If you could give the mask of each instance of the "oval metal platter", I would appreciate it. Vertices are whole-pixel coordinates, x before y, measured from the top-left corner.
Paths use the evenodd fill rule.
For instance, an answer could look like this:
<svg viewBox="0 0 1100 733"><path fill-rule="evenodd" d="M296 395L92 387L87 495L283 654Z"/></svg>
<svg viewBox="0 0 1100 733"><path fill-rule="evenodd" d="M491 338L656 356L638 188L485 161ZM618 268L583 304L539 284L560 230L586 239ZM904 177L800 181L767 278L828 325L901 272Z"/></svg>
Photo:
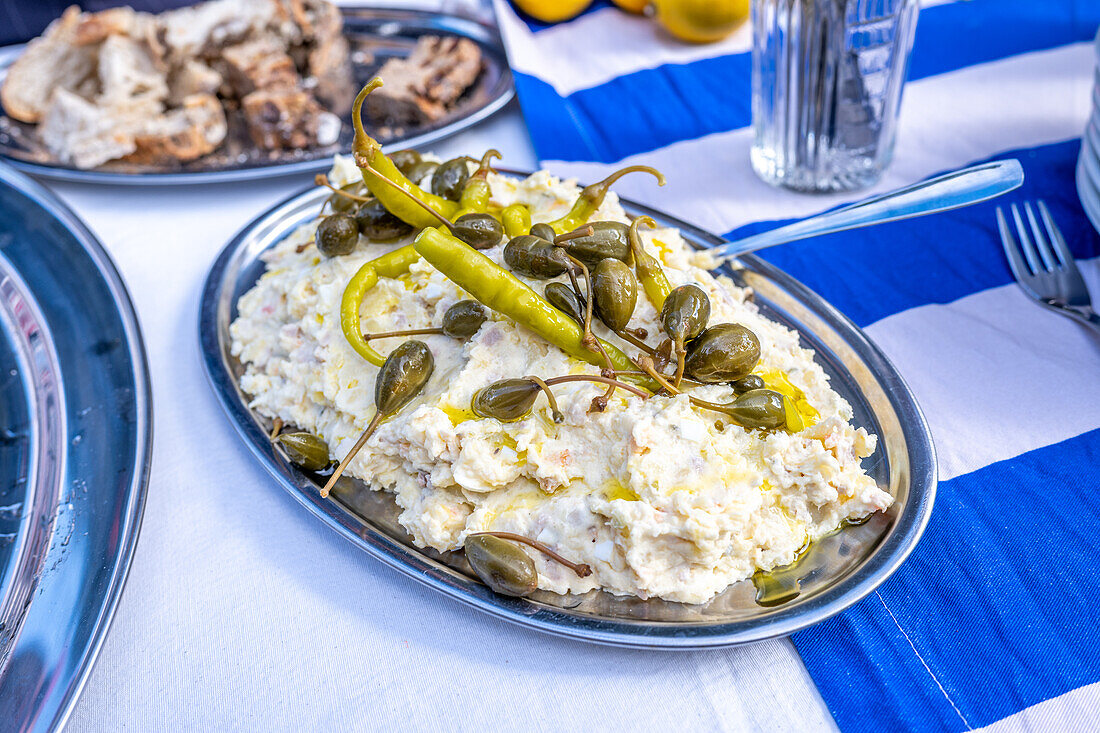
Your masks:
<svg viewBox="0 0 1100 733"><path fill-rule="evenodd" d="M459 36L475 41L482 53L483 70L452 111L435 123L398 130L372 128L368 119L367 126L388 151L423 146L469 128L503 108L514 96L513 78L497 28L462 16L423 11L345 6L343 13L355 80L362 85L389 59L408 57L421 35ZM113 162L85 171L60 162L39 143L34 125L20 123L0 113L0 154L18 169L47 179L92 183L141 186L195 184L251 180L325 171L330 167L333 154L350 151L352 131L346 121L335 145L275 154L257 149L246 136L232 133L217 151L196 160L171 167ZM0 49L0 84L23 49L23 45Z"/></svg>
<svg viewBox="0 0 1100 733"><path fill-rule="evenodd" d="M230 353L229 325L235 317L237 302L265 270L259 256L317 213L326 192L312 189L283 201L252 222L220 253L206 280L200 308L200 338L206 372L227 414L249 448L281 485L322 521L374 557L429 586L474 608L524 626L558 635L625 647L687 649L726 646L789 634L834 615L866 596L895 570L914 547L930 517L936 485L935 453L924 418L903 380L881 352L851 321L801 284L759 258L745 256L724 269L737 283L752 287L764 314L798 331L804 346L812 348L836 390L853 405L855 423L880 436L878 451L863 463L875 480L897 500L892 508L860 525L847 527L812 545L796 567L782 573L788 587L784 604L761 606L752 581L738 582L706 604L694 605L613 595L599 590L575 597L542 592L524 600L497 595L476 580L461 554L418 550L397 520L399 511L390 493L373 491L362 483L335 500L320 499L318 477L302 472L271 447L268 421L251 411L237 381L244 368ZM622 200L630 215L650 214L660 225L677 227L690 244L701 249L723 242L720 238L654 210Z"/></svg>
<svg viewBox="0 0 1100 733"><path fill-rule="evenodd" d="M61 727L75 702L107 631L127 574L143 510L151 449L151 397L142 337L127 291L107 253L75 215L38 183L0 163L0 719L5 730L49 731Z"/></svg>

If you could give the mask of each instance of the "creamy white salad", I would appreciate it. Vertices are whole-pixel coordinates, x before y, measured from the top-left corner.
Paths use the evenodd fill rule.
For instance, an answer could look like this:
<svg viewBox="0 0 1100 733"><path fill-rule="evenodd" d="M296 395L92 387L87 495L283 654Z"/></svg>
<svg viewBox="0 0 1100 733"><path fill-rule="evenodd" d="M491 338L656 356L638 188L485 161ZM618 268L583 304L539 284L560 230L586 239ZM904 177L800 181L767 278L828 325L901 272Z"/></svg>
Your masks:
<svg viewBox="0 0 1100 733"><path fill-rule="evenodd" d="M560 383L553 389L565 421L555 424L543 395L529 415L512 423L477 416L470 410L473 394L496 380L533 375L599 374L599 368L572 357L501 315L492 313L475 335L464 342L444 335L417 336L433 353L436 367L423 392L376 430L346 472L396 496L402 522L417 545L443 551L461 549L468 534L486 531L509 532L537 540L569 559L592 567L587 578L531 549L540 588L560 594L594 590L702 604L735 582L794 561L802 548L843 525L890 507L892 500L860 466L874 451L877 437L851 425L852 409L830 386L827 376L793 331L761 315L749 292L710 272L715 262L685 245L676 229L642 230L643 243L661 262L673 287L695 282L711 299L710 323L740 323L757 334L761 355L754 373L791 399L807 425L800 432L745 430L722 414L691 405L688 395L640 397L618 390L604 412L589 412L592 399L604 392L604 385L587 382ZM362 238L352 254L326 258L311 244L317 221L305 224L263 256L268 270L238 303L239 315L231 326L232 352L246 368L239 382L257 412L325 439L334 460L343 459L374 415L374 384L378 369L353 351L341 330L340 303L346 285L362 264L408 241L380 245ZM399 278L383 278L368 292L360 312L365 333L438 326L446 309L469 296L423 259ZM541 171L521 180L490 173L493 206L527 203L535 223L564 215L580 193L577 185ZM660 334L659 316L643 295L629 325ZM727 384L689 388L690 394L714 402L728 402L735 394ZM337 158L329 179L338 187L360 176L350 158ZM612 192L592 220L630 221ZM595 334L633 355L638 350L594 323ZM372 342L383 354L402 343L395 338ZM482 253L501 264L503 243ZM545 283L522 278L540 294Z"/></svg>

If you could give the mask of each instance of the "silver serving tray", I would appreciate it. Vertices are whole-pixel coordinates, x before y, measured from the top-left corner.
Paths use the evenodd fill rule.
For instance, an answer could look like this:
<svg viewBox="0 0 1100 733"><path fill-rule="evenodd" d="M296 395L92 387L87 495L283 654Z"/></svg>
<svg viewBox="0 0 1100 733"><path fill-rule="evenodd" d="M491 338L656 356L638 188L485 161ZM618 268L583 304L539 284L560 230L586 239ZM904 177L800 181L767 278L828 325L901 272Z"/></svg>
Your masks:
<svg viewBox="0 0 1100 733"><path fill-rule="evenodd" d="M129 296L111 260L87 228L44 187L6 165L0 163L0 719L3 730L52 730L61 727L75 702L109 626L127 574L143 510L151 449L151 397L142 338Z"/></svg>
<svg viewBox="0 0 1100 733"><path fill-rule="evenodd" d="M391 131L377 127L367 119L366 125L388 151L423 146L469 128L503 108L514 96L513 78L497 28L462 16L416 10L342 7L356 83L363 84L391 57L407 57L422 35L445 35L465 37L479 44L485 65L478 79L452 112L434 124ZM328 170L333 154L350 152L352 131L346 119L336 144L299 151L288 151L275 154L257 149L244 133L231 127L230 134L219 149L197 160L172 166L127 164L112 161L94 169L82 170L58 161L38 140L36 126L13 120L0 112L0 155L22 171L53 180L124 185L164 185L201 184L262 179ZM0 85L25 46L20 45L0 49Z"/></svg>
<svg viewBox="0 0 1100 733"><path fill-rule="evenodd" d="M222 251L207 276L200 307L200 341L207 375L231 421L253 453L285 489L327 525L382 562L459 601L503 619L552 634L625 647L687 649L733 645L791 633L832 616L866 596L899 566L918 541L932 509L936 483L935 455L927 425L907 386L880 350L854 324L816 294L763 260L747 255L725 270L738 283L752 287L764 314L800 332L803 345L814 349L834 388L854 406L854 422L880 436L878 451L863 463L877 483L896 498L894 507L859 526L850 526L813 545L797 566L798 595L788 602L767 608L757 603L753 582L739 582L706 604L694 605L617 596L599 590L575 597L543 592L524 600L497 595L475 579L461 554L418 550L397 520L399 511L390 493L372 491L359 481L335 500L322 500L317 492L324 479L303 472L272 449L267 421L251 411L237 381L244 368L230 353L229 325L235 317L237 302L265 270L259 256L316 214L327 192L314 188L286 199L247 225ZM721 238L644 206L622 200L630 215L650 214L660 225L678 227L687 242L702 249L722 242Z"/></svg>

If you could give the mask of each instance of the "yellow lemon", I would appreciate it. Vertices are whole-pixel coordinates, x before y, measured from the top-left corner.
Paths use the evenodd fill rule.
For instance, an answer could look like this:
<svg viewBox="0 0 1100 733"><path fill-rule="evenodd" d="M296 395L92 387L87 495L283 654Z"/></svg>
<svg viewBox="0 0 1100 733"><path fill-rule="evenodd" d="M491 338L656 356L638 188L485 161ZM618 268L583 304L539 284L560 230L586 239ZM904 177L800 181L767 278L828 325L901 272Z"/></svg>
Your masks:
<svg viewBox="0 0 1100 733"><path fill-rule="evenodd" d="M553 23L568 20L580 14L590 5L592 0L512 0L514 5L526 14L539 21L547 23Z"/></svg>
<svg viewBox="0 0 1100 733"><path fill-rule="evenodd" d="M649 3L649 0L612 0L613 3L620 8L629 12L637 14L641 14L645 11L646 7Z"/></svg>
<svg viewBox="0 0 1100 733"><path fill-rule="evenodd" d="M720 40L730 33L749 16L750 8L750 0L655 0L657 20L668 32L679 39L695 43L706 43Z"/></svg>

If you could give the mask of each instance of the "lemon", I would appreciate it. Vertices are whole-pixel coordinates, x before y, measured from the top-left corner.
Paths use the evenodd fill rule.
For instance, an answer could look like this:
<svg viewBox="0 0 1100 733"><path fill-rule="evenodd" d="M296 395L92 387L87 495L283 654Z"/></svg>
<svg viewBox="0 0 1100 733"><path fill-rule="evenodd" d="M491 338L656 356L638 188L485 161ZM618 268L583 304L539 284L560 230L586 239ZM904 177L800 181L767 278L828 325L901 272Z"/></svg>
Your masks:
<svg viewBox="0 0 1100 733"><path fill-rule="evenodd" d="M646 7L649 3L649 0L612 0L613 3L620 8L629 12L637 14L641 14L645 11Z"/></svg>
<svg viewBox="0 0 1100 733"><path fill-rule="evenodd" d="M657 20L668 32L679 39L695 43L705 43L720 40L729 34L748 17L750 10L750 0L655 0Z"/></svg>
<svg viewBox="0 0 1100 733"><path fill-rule="evenodd" d="M547 23L554 23L568 20L580 14L590 5L592 0L512 0L514 5L526 14L539 21Z"/></svg>

